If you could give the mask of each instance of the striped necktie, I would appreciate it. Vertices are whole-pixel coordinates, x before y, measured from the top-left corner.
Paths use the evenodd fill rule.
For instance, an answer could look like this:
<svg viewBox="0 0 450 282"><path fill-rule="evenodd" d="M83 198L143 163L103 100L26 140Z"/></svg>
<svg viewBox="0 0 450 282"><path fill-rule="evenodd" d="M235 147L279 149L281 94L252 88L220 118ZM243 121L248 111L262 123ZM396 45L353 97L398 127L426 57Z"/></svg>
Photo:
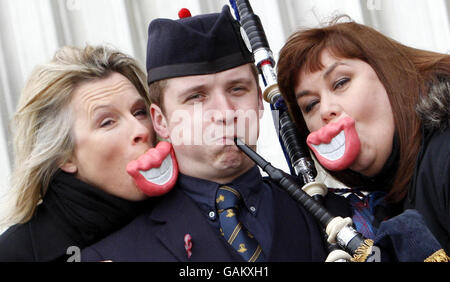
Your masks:
<svg viewBox="0 0 450 282"><path fill-rule="evenodd" d="M219 216L221 230L220 230L221 234L236 251L248 262L253 262L257 261L259 262L264 261L264 255L260 246L252 234L246 230L242 223L237 220L237 213L239 202L241 199L239 192L228 186L220 186L217 192L216 203Z"/></svg>

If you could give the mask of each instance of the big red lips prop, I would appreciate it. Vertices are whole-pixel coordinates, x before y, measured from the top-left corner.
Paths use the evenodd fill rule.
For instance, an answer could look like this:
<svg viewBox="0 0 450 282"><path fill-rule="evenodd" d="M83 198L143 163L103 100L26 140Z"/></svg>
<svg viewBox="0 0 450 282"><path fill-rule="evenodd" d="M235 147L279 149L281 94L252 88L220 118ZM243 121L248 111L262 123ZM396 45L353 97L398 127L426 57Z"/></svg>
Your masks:
<svg viewBox="0 0 450 282"><path fill-rule="evenodd" d="M178 174L178 166L172 146L169 142L163 141L160 141L156 147L150 149L136 160L129 162L127 166L127 173L132 176L137 186L148 196L160 196L170 191L174 186L176 182Z"/></svg>
<svg viewBox="0 0 450 282"><path fill-rule="evenodd" d="M308 145L314 153L320 163L326 168L333 171L343 170L349 167L356 159L360 151L360 141L355 128L355 122L351 117L346 117L336 122L328 124L317 131L310 133L306 140Z"/></svg>

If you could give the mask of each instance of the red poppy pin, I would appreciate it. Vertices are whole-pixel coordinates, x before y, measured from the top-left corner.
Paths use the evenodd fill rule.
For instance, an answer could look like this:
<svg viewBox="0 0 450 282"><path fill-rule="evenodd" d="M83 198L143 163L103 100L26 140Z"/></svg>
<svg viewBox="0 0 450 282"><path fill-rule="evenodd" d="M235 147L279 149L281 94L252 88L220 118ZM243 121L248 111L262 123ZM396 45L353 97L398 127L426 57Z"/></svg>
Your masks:
<svg viewBox="0 0 450 282"><path fill-rule="evenodd" d="M184 237L184 244L185 242L184 246L187 253L187 257L190 258L192 254L192 238L190 234L186 234Z"/></svg>

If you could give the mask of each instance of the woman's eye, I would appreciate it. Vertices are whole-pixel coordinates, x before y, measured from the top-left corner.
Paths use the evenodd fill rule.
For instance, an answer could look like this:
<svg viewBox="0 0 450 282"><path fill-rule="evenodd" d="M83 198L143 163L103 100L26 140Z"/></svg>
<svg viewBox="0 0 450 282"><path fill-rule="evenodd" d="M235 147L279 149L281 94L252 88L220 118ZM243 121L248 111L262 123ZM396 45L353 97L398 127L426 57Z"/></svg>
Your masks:
<svg viewBox="0 0 450 282"><path fill-rule="evenodd" d="M144 108L142 109L140 109L134 112L134 116L146 116L148 115L148 111Z"/></svg>
<svg viewBox="0 0 450 282"><path fill-rule="evenodd" d="M309 113L313 108L319 101L318 100L314 100L312 101L306 105L306 108L305 106L304 111L305 113Z"/></svg>
<svg viewBox="0 0 450 282"><path fill-rule="evenodd" d="M112 119L106 119L102 121L100 125L101 128L107 127L113 124L114 120Z"/></svg>
<svg viewBox="0 0 450 282"><path fill-rule="evenodd" d="M341 79L340 79L334 83L333 88L335 90L339 89L345 85L346 83L350 81L350 79L348 78L343 78Z"/></svg>

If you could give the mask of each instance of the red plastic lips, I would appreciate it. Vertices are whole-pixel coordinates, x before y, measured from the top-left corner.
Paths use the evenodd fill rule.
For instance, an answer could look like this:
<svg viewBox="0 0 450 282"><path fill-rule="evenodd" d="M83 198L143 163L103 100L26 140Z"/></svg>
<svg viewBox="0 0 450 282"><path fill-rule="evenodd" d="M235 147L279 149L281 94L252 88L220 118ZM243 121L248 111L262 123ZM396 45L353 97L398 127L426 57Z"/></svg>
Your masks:
<svg viewBox="0 0 450 282"><path fill-rule="evenodd" d="M178 174L178 166L172 146L169 142L162 141L157 144L156 147L150 149L136 160L129 162L127 166L127 173L132 176L137 186L148 196L160 196L170 191L174 186L176 182Z"/></svg>
<svg viewBox="0 0 450 282"><path fill-rule="evenodd" d="M360 151L360 141L355 128L355 122L351 117L346 117L336 122L328 124L317 131L310 133L306 140L308 145L314 153L320 163L326 168L333 171L343 170L349 167L356 159Z"/></svg>

